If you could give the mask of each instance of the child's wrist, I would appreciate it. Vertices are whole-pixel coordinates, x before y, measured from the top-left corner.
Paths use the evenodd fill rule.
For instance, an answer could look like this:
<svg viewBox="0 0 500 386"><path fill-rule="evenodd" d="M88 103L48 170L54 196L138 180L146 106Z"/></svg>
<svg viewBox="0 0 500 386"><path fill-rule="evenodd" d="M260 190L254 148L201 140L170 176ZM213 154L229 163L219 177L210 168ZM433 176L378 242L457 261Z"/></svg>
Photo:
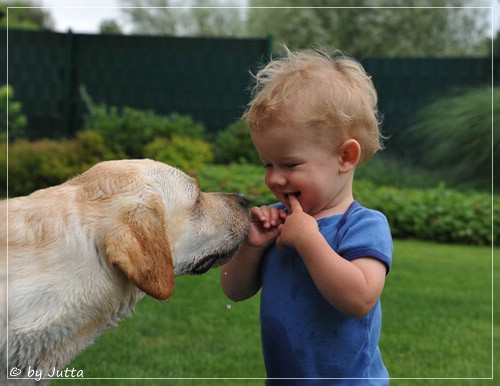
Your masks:
<svg viewBox="0 0 500 386"><path fill-rule="evenodd" d="M255 245L248 242L244 242L240 247L239 253L240 253L244 255L252 255L250 256L262 255L266 248L265 246Z"/></svg>
<svg viewBox="0 0 500 386"><path fill-rule="evenodd" d="M310 229L301 233L300 237L296 238L294 247L301 255L301 251L306 251L310 250L312 245L316 245L322 238L323 240L323 236L320 232L318 227L315 229Z"/></svg>

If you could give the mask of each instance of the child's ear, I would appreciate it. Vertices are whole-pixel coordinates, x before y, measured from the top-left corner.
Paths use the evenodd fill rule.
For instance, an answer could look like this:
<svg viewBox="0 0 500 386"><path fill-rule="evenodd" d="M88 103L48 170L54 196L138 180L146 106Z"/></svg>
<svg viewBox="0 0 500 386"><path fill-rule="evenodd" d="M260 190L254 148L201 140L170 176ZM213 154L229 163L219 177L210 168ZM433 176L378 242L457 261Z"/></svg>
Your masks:
<svg viewBox="0 0 500 386"><path fill-rule="evenodd" d="M361 147L358 141L354 139L349 139L344 142L339 148L339 156L340 154L339 163L339 173L347 173L356 168L359 162L361 154Z"/></svg>

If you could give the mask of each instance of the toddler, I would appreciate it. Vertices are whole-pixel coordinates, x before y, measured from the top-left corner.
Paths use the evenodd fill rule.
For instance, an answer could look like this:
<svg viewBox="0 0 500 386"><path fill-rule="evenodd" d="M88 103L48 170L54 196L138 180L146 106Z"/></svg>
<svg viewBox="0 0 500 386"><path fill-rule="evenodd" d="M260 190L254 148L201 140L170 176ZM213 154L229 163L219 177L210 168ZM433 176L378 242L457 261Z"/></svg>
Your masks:
<svg viewBox="0 0 500 386"><path fill-rule="evenodd" d="M265 168L265 183L279 202L275 205L251 208L251 228L236 257L221 268L221 283L224 294L234 301L242 301L261 291L260 319L264 359L269 385L387 385L389 376L382 360L378 345L381 326L380 296L392 262L392 242L390 230L385 216L379 212L365 208L353 198L352 186L356 166L367 161L382 146L377 117L377 95L371 79L357 61L340 52L300 51L292 52L287 49L285 57L273 60L257 73L253 99L243 117L249 127L252 140Z"/></svg>

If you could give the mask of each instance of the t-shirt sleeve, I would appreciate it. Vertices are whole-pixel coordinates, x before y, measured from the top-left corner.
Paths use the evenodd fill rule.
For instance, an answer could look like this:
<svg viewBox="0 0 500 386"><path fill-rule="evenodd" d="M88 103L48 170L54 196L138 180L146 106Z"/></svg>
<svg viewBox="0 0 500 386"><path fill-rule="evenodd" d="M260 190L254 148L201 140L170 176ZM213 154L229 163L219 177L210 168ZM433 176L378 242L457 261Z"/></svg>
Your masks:
<svg viewBox="0 0 500 386"><path fill-rule="evenodd" d="M390 229L387 219L381 212L364 208L360 208L356 210L347 218L338 235L339 239L337 253L347 260L353 260L358 258L369 257L377 259L383 262L386 265L388 273L391 267L393 247Z"/></svg>

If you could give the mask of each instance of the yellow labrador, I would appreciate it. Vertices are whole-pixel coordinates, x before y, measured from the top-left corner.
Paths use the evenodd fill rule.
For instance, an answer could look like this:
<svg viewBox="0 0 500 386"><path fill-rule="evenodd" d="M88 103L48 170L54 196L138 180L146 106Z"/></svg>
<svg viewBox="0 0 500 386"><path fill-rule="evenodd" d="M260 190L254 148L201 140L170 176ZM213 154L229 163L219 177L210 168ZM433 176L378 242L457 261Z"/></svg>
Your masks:
<svg viewBox="0 0 500 386"><path fill-rule="evenodd" d="M56 369L61 369L75 356L107 328L115 326L145 294L161 300L169 299L174 289L174 276L184 274L202 274L212 267L221 265L233 256L246 233L249 219L246 199L239 194L201 193L196 181L177 169L153 160L122 160L99 163L81 175L58 186L37 191L28 196L0 201L0 331L1 385L6 377L18 379L13 384L35 384L35 378L48 377ZM7 367L3 362L8 357Z"/></svg>

